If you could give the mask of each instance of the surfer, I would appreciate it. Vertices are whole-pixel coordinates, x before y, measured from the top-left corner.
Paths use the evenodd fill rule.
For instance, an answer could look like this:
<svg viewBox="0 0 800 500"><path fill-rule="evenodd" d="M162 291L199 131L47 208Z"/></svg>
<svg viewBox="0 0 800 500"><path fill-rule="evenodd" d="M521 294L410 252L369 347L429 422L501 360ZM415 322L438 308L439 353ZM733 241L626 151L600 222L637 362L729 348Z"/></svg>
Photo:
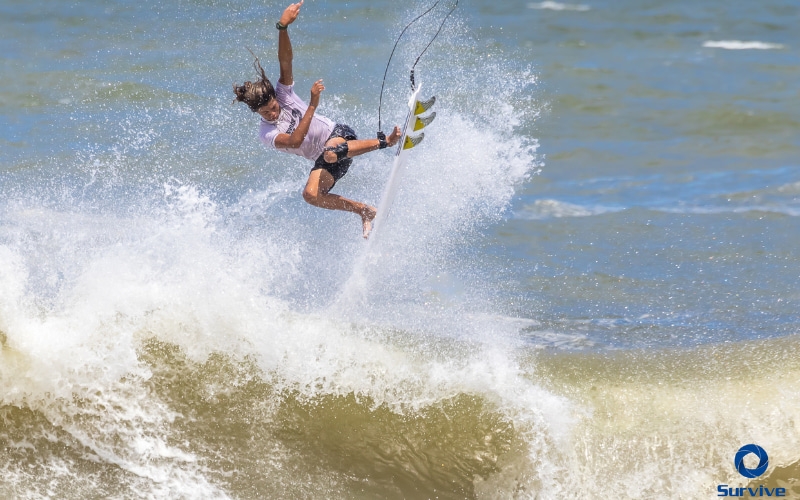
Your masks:
<svg viewBox="0 0 800 500"><path fill-rule="evenodd" d="M318 80L311 86L311 96L308 104L295 94L292 63L293 55L288 28L298 17L303 1L287 6L276 25L279 32L278 51L280 75L275 88L267 77L257 56L253 62L260 78L255 82L246 82L240 86L234 84L235 101L245 102L253 112L260 114L259 140L268 148L301 156L315 162L303 191L303 197L308 204L327 209L348 211L359 215L362 220L364 238L368 238L377 210L372 206L337 195L330 192L338 180L345 175L352 162L353 157L372 151L395 145L401 137L400 127L395 126L389 137L379 131L376 139L358 139L352 128L344 124L337 124L327 118L315 113L321 93L325 88L322 79Z"/></svg>

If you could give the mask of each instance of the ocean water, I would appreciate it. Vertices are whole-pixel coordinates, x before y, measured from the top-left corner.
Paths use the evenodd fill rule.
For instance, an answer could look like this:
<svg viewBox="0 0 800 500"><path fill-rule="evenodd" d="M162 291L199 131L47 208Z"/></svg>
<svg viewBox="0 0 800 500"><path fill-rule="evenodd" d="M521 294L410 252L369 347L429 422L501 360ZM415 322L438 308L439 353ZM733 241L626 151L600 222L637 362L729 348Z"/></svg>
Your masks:
<svg viewBox="0 0 800 500"><path fill-rule="evenodd" d="M310 165L305 160L266 151L256 140L257 119L245 106L232 104L231 85L255 77L248 47L260 56L269 75L277 75L275 21L285 5L275 2L81 0L73 2L1 0L0 16L0 498L364 498L428 499L717 498L719 486L785 488L787 498L800 498L800 39L800 5L794 0L502 2L463 0L416 68L425 95L437 95L437 118L411 156L399 196L375 252L367 253L357 216L307 206L300 195ZM305 97L313 80L325 78L319 113L353 126L363 138L375 134L383 72L397 34L432 2L306 1L292 33L297 93ZM404 119L409 70L452 4L443 3L406 33L389 68L381 115L384 127ZM393 156L385 150L360 157L335 191L377 205ZM738 474L733 457L748 442L764 447L770 458L765 474L752 480Z"/></svg>

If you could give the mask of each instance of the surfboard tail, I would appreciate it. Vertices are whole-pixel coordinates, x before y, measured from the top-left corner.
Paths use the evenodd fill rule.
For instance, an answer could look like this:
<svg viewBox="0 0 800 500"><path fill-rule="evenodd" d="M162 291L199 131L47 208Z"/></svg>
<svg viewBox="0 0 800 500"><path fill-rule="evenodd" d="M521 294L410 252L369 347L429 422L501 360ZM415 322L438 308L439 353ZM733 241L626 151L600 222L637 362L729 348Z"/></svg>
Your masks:
<svg viewBox="0 0 800 500"><path fill-rule="evenodd" d="M436 113L434 112L427 116L423 117L417 116L429 110L436 103L436 97L432 96L429 100L424 101L413 99L413 114L414 122L411 131L415 132L421 130L431 123L436 118ZM421 133L417 136L413 137L406 134L403 144L402 150L410 149L421 143L424 137L424 133Z"/></svg>

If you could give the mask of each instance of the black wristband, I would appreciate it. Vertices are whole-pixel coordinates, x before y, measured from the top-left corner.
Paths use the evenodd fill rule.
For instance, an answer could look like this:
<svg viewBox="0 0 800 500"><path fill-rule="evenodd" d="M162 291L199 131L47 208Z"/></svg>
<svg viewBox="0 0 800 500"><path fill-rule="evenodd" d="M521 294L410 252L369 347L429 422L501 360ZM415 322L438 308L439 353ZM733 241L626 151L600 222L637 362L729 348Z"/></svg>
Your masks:
<svg viewBox="0 0 800 500"><path fill-rule="evenodd" d="M281 31L286 30L288 27L288 25L283 25L279 20L275 25L277 29Z"/></svg>
<svg viewBox="0 0 800 500"><path fill-rule="evenodd" d="M377 138L379 141L379 149L384 149L388 147L388 143L387 143L385 134L384 133L379 131L378 133L377 131Z"/></svg>

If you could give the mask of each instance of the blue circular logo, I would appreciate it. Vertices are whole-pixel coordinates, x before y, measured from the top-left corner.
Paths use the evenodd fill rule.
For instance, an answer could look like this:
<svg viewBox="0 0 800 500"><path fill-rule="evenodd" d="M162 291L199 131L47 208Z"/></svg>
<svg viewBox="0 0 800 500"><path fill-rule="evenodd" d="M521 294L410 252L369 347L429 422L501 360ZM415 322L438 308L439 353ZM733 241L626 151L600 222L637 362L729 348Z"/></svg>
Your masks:
<svg viewBox="0 0 800 500"><path fill-rule="evenodd" d="M747 444L740 448L735 455L734 461L737 471L743 476L747 478L755 478L761 476L766 470L768 466L768 456L765 450L760 446L753 444ZM748 469L744 464L744 457L752 453L756 455L760 461L755 469Z"/></svg>

